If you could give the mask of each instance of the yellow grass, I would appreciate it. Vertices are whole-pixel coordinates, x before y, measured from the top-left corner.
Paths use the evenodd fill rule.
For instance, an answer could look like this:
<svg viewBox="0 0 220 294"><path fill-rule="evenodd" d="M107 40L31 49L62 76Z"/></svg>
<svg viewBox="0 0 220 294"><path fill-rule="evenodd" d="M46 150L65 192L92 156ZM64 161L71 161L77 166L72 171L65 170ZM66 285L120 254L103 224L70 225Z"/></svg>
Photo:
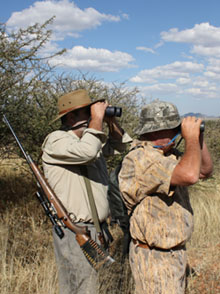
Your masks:
<svg viewBox="0 0 220 294"><path fill-rule="evenodd" d="M57 278L52 248L51 247L51 243L44 247L40 247L40 242L35 242L35 234L21 237L24 240L17 240L20 238L10 239L9 224L11 215L6 215L4 219L1 222L0 232L1 236L0 242L1 250L1 265L0 290L1 294L24 293L37 293L42 294L49 293L47 294L58 293L55 289L57 288L56 282ZM25 238L30 238L30 244L26 244ZM31 249L30 246L34 246Z"/></svg>
<svg viewBox="0 0 220 294"><path fill-rule="evenodd" d="M1 166L0 177L1 200L0 211L0 293L3 294L58 294L57 271L54 257L51 230L51 224L44 214L43 210L35 196L35 189L34 180L30 175L27 167L20 169L21 160L14 159L13 162L4 160L0 162ZM195 217L195 228L191 241L187 244L189 259L189 272L187 293L192 294L220 294L220 270L219 266L220 262L220 232L219 228L220 220L220 181L217 174L213 178L205 182L200 182L191 189L191 199ZM113 250L117 263L109 269L102 272L100 279L100 294L133 294L133 282L127 258L122 265L120 265L121 257L120 252L116 250L121 249L121 232L117 226L111 230L116 238Z"/></svg>
<svg viewBox="0 0 220 294"><path fill-rule="evenodd" d="M189 190L191 190L191 202L193 207L194 213L195 229L192 238L187 247L188 251L190 270L190 274L188 280L188 293L193 294L220 294L220 232L219 228L220 222L220 185L219 174L214 174L214 176L206 181L201 181Z"/></svg>

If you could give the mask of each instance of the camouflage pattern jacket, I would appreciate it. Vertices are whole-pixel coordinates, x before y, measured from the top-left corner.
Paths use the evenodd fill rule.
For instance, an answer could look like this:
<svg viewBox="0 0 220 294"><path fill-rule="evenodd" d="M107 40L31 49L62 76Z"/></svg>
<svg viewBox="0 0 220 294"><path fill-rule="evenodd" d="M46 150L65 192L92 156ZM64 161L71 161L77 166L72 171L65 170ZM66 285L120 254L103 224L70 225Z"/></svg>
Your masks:
<svg viewBox="0 0 220 294"><path fill-rule="evenodd" d="M170 154L165 156L163 151L154 148L151 142L135 140L132 144L131 148L141 145L142 148L135 149L127 154L123 161L122 167L119 176L119 184L122 195L129 212L133 211L130 221L130 230L132 238L141 242L146 243L150 246L159 248L168 249L176 246L185 244L192 234L193 228L193 212L190 204L188 191L186 187L178 186L174 187L170 187L172 173L179 160L178 157L179 152L174 148Z"/></svg>

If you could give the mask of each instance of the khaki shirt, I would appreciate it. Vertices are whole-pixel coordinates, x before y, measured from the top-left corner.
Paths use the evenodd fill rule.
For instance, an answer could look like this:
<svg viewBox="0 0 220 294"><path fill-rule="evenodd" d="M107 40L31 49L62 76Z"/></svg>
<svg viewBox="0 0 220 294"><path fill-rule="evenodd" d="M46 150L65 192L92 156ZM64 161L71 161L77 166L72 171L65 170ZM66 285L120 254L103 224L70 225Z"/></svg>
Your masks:
<svg viewBox="0 0 220 294"><path fill-rule="evenodd" d="M71 131L64 131L58 130L53 132L46 137L42 146L43 153L42 157L44 173L50 185L67 210L72 215L75 222L93 222L88 198L83 176L83 172L80 167L80 165L86 165L89 179L91 183L93 194L97 209L99 220L102 222L109 216L109 207L107 199L108 175L104 156L114 154L113 149L114 148L119 151L125 150L125 143L131 142L131 138L126 133L123 135L122 142L115 141L109 138L103 148L103 144L106 140L106 135L102 132L89 128L85 130L81 139Z"/></svg>
<svg viewBox="0 0 220 294"><path fill-rule="evenodd" d="M165 156L161 150L153 148L151 142L142 142L137 140L133 143L131 148L138 145L143 146L128 153L124 159L121 170L119 174L119 185L126 205L130 213L133 211L130 221L130 230L132 238L138 240L151 246L167 249L171 248L180 244L184 244L190 238L193 228L193 214L189 199L188 191L186 187L176 186L173 191L170 188L171 177L174 169L178 162L177 156L173 154Z"/></svg>

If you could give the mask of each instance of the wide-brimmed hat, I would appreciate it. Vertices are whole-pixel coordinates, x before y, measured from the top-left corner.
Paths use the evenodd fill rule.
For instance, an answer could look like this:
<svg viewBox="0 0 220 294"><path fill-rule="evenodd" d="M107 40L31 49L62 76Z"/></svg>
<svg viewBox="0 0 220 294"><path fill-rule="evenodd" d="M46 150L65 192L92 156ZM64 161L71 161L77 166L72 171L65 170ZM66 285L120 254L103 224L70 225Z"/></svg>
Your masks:
<svg viewBox="0 0 220 294"><path fill-rule="evenodd" d="M156 100L144 106L141 111L139 123L138 127L134 130L137 135L142 135L148 133L163 130L173 129L181 125L181 119L176 106L173 104L169 102L159 101L160 100Z"/></svg>
<svg viewBox="0 0 220 294"><path fill-rule="evenodd" d="M58 99L58 114L55 119L50 123L52 123L59 119L68 113L77 109L92 105L93 104L99 101L104 101L104 99L100 99L92 102L90 96L89 98L88 92L84 89L77 89L79 90L75 90L62 96Z"/></svg>

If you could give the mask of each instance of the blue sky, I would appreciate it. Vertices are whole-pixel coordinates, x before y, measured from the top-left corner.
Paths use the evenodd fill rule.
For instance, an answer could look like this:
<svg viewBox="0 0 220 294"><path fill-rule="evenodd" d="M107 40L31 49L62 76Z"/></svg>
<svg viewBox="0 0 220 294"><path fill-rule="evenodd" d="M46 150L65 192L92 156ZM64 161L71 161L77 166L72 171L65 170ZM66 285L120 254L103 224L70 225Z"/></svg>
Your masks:
<svg viewBox="0 0 220 294"><path fill-rule="evenodd" d="M98 79L102 79L105 83L118 82L126 82L127 87L138 87L142 96L149 101L157 98L175 103L181 114L189 112L199 112L207 115L220 116L220 0L214 0L130 0L79 0L75 1L65 0L42 1L8 0L1 6L0 15L0 21L6 23L9 29L14 29L27 26L37 22L42 23L54 15L56 16L52 26L53 36L51 40L44 49L44 53L52 53L63 48L67 48L66 55L53 60L53 64L57 66L61 71L75 73L79 70L86 73L90 73Z"/></svg>

